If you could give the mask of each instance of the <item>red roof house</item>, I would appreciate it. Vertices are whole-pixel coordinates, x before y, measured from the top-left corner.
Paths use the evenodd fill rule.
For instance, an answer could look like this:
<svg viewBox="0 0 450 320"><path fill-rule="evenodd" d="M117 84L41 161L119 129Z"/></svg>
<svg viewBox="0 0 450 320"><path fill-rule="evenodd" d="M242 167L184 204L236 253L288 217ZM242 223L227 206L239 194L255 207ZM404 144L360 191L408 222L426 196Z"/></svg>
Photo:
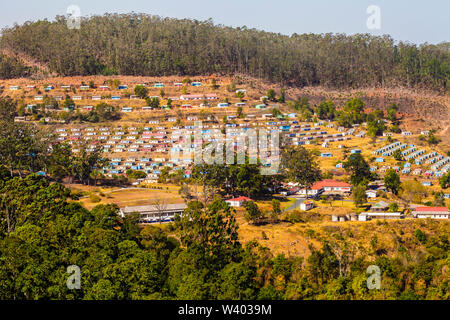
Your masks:
<svg viewBox="0 0 450 320"><path fill-rule="evenodd" d="M341 181L338 181L330 179L324 179L324 180L314 183L311 187L308 192L308 195L314 195L312 196L318 195L324 192L333 193L341 193L339 194L350 193L352 190L352 185ZM298 192L302 194L306 195L306 192L305 187Z"/></svg>
<svg viewBox="0 0 450 320"><path fill-rule="evenodd" d="M446 207L417 207L415 211L413 212L413 216L417 218L423 218L442 219L449 219L450 213L449 209Z"/></svg>
<svg viewBox="0 0 450 320"><path fill-rule="evenodd" d="M226 200L225 202L229 204L232 207L241 207L243 206L245 202L251 201L253 200L249 198L244 196L240 196L240 197L232 199Z"/></svg>

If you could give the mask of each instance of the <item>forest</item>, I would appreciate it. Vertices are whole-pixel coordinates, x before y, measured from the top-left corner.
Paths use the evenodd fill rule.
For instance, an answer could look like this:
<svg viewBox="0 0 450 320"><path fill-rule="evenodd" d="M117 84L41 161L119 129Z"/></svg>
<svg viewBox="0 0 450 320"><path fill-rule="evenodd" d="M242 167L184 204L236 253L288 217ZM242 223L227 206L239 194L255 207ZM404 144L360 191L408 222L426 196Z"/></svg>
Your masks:
<svg viewBox="0 0 450 320"><path fill-rule="evenodd" d="M333 88L400 87L420 88L445 92L449 89L450 66L450 55L448 42L437 45L424 44L418 45L396 41L389 36L373 36L366 34L349 35L339 34L294 34L290 36L241 27L235 28L215 24L211 21L183 20L135 13L129 14L108 14L83 18L80 29L68 29L65 16L57 16L53 22L45 20L30 22L3 29L0 44L1 51L15 54L46 66L50 72L63 76L86 75L128 75L151 76L223 74L242 74L287 86L321 86ZM20 60L2 55L0 59L0 78L10 78L25 76L37 71L38 67L29 68L21 64Z"/></svg>
<svg viewBox="0 0 450 320"><path fill-rule="evenodd" d="M374 236L371 241L372 249L358 256L358 243L337 231L332 232L318 247L310 245L311 255L307 257L276 255L256 241L240 244L234 210L218 198L204 207L201 202L191 201L184 215L165 228L158 226L139 227L137 217L132 215L121 218L115 205L99 205L90 211L72 200L70 190L57 183L52 183L34 174L23 178L10 176L8 170L0 168L0 299L16 300L55 299L69 300L90 299L184 299L188 300L207 299L259 300L304 299L449 299L449 291L445 268L448 264L449 241L447 233L437 228L439 222L433 222L425 232L418 228L411 239L400 231L396 235L397 254L387 257ZM368 290L366 268L373 264L379 266L382 273L382 290ZM69 275L67 266L76 265L81 269L80 289L71 290L66 285ZM392 226L385 225L386 232L392 232ZM315 237L311 229L310 238Z"/></svg>

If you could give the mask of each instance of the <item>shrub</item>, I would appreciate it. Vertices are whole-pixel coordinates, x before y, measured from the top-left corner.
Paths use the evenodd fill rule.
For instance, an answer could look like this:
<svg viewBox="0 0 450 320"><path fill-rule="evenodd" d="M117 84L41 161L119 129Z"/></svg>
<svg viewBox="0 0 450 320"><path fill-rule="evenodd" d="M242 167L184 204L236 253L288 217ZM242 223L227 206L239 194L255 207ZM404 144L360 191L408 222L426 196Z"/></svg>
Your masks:
<svg viewBox="0 0 450 320"><path fill-rule="evenodd" d="M91 194L89 197L90 201L93 203L97 203L101 201L101 198L98 196L94 194Z"/></svg>

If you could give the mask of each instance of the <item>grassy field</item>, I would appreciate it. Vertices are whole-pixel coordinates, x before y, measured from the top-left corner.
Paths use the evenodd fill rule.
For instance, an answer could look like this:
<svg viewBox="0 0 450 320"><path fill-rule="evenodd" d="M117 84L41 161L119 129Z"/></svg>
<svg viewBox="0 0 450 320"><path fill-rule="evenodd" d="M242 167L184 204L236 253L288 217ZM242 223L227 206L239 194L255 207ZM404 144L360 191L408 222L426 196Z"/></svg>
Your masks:
<svg viewBox="0 0 450 320"><path fill-rule="evenodd" d="M77 185L75 186L70 186L71 190L85 191L88 195L80 200L81 204L88 209L91 209L99 204L116 204L120 207L128 206L149 205L154 203L156 199L161 199L167 201L167 203L181 203L184 201L178 193L179 187L171 185L157 185L163 189L137 188L108 188L90 187ZM90 195L97 195L101 200L97 202L96 201L92 202Z"/></svg>
<svg viewBox="0 0 450 320"><path fill-rule="evenodd" d="M270 248L275 254L282 253L290 255L308 257L310 253L309 246L311 244L316 247L320 247L323 240L331 240L334 235L343 235L355 249L357 255L371 254L376 250L384 250L388 255L395 252L401 245L414 249L418 244L414 236L415 230L420 229L430 236L436 235L444 232L448 233L450 229L450 221L432 221L417 219L407 219L396 221L338 222L331 222L327 216L322 222L292 223L286 222L256 226L243 222L241 218L239 233L241 242L246 243L255 239L265 246Z"/></svg>

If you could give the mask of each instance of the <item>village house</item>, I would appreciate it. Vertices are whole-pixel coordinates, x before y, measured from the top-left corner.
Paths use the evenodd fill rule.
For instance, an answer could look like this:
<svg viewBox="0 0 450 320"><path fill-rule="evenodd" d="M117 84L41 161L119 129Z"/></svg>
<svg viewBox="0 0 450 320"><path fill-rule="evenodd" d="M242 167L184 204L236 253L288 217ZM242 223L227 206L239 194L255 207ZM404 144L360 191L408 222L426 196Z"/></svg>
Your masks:
<svg viewBox="0 0 450 320"><path fill-rule="evenodd" d="M377 191L375 190L367 190L366 193L367 198L372 199L377 198Z"/></svg>
<svg viewBox="0 0 450 320"><path fill-rule="evenodd" d="M300 205L300 209L304 211L308 211L314 208L314 203L311 201L305 201Z"/></svg>
<svg viewBox="0 0 450 320"><path fill-rule="evenodd" d="M205 95L199 94L192 94L188 95L182 95L180 96L180 100L202 100L204 99L209 100L213 100L218 99L217 95L215 94L203 94Z"/></svg>
<svg viewBox="0 0 450 320"><path fill-rule="evenodd" d="M361 221L368 221L374 219L403 219L404 215L400 212L363 212L358 216L358 220Z"/></svg>
<svg viewBox="0 0 450 320"><path fill-rule="evenodd" d="M389 210L389 204L384 201L379 201L379 202L371 206L371 212L384 212L388 210Z"/></svg>
<svg viewBox="0 0 450 320"><path fill-rule="evenodd" d="M344 182L328 179L327 179L314 183L308 191L308 197L311 196L316 197L323 193L332 194L349 195L352 190L352 185ZM306 195L306 190L307 189L303 188L299 190L298 194L302 195Z"/></svg>
<svg viewBox="0 0 450 320"><path fill-rule="evenodd" d="M231 199L225 201L229 206L234 207L242 207L245 203L246 202L252 201L250 198L243 196L240 197Z"/></svg>

